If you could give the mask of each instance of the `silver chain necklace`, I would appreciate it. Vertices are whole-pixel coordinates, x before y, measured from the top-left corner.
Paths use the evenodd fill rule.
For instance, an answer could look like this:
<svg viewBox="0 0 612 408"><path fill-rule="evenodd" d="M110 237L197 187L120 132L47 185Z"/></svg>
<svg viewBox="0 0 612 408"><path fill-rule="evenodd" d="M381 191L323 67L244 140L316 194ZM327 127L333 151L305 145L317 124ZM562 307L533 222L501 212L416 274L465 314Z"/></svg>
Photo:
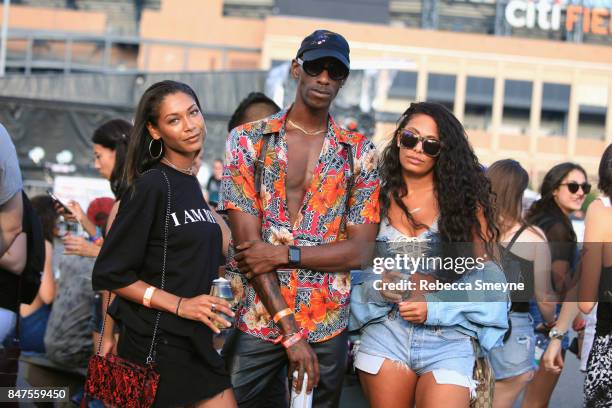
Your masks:
<svg viewBox="0 0 612 408"><path fill-rule="evenodd" d="M193 169L194 168L190 167L187 169L182 169L175 165L171 162L165 157L161 159L161 162L182 173L188 175L193 176Z"/></svg>

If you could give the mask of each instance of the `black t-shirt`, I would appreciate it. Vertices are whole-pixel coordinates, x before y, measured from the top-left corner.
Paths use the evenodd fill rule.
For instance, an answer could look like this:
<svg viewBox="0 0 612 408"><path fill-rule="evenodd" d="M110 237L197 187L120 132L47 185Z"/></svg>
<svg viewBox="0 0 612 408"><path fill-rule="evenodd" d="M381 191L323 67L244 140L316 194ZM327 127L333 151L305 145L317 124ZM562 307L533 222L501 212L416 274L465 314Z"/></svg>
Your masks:
<svg viewBox="0 0 612 408"><path fill-rule="evenodd" d="M567 279L570 280L574 278L575 273L578 260L578 247L575 233L568 220L566 223L561 217L546 213L541 216L534 219L533 224L541 228L546 236L550 250L552 264L556 261L567 261L569 264L568 275ZM557 290L552 275L551 280L554 290Z"/></svg>
<svg viewBox="0 0 612 408"><path fill-rule="evenodd" d="M560 260L569 262L572 272L576 265L577 257L577 248L576 237L571 225L556 217L545 215L535 220L534 224L541 228L545 234L549 244L551 252L551 262Z"/></svg>
<svg viewBox="0 0 612 408"><path fill-rule="evenodd" d="M132 187L123 194L116 218L102 247L94 268L92 277L94 290L109 290L125 287L141 279L156 287L161 288L164 230L168 187L162 171L167 175L170 185L170 215L168 225L168 241L164 291L186 298L209 293L213 281L217 276L222 254L222 240L221 231L205 201L196 178L184 174L162 164L158 165L138 178ZM202 323L180 318L172 313L162 312L159 328L171 337L191 346L213 366L222 370L223 362L212 347L212 331ZM108 310L111 315L131 329L143 335L151 336L157 311L118 297Z"/></svg>

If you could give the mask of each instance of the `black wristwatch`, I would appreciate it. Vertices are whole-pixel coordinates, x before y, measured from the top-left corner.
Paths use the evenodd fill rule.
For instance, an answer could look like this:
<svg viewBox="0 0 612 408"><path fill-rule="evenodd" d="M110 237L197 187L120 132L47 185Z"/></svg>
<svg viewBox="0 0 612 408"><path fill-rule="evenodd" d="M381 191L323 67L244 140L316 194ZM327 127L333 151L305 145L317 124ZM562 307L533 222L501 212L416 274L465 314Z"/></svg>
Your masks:
<svg viewBox="0 0 612 408"><path fill-rule="evenodd" d="M300 247L294 246L289 246L288 249L288 256L289 260L288 265L291 266L299 266L301 262L301 251Z"/></svg>

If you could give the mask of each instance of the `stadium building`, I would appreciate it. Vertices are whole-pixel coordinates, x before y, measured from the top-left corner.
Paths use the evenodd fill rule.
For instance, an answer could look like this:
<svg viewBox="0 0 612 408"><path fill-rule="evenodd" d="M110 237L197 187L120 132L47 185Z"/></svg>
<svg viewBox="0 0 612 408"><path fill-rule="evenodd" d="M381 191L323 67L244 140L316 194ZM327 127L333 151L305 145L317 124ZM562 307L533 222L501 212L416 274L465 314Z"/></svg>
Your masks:
<svg viewBox="0 0 612 408"><path fill-rule="evenodd" d="M90 113L88 121L76 130L84 141L93 125L113 114L128 116L143 87L156 78L174 76L192 83L201 95L215 87L204 108L219 122L210 134L211 157L220 155L225 135L222 125L242 97L252 90L265 90L283 103L293 97L284 62L291 61L303 37L318 27L342 33L350 41L353 73L336 107L345 121L357 121L357 126L378 143L387 140L399 116L412 101L437 101L449 107L466 126L471 141L484 164L506 157L516 158L530 171L535 186L550 166L567 159L582 164L593 177L604 147L612 141L612 0L297 0L96 0L20 0L11 5L6 78L1 80L0 103L13 108L0 116L9 127L22 123L15 113L18 106L38 106L63 97L67 107L78 106L80 90L91 107L104 107L105 115ZM100 102L82 88L94 82L98 83ZM17 146L24 162L31 144L24 135L24 146Z"/></svg>

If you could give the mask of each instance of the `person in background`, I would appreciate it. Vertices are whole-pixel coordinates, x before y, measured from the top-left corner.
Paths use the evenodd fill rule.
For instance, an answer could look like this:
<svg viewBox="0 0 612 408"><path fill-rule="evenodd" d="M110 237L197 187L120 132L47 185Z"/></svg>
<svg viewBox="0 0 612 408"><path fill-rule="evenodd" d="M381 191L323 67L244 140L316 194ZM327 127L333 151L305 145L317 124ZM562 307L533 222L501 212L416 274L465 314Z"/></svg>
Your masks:
<svg viewBox="0 0 612 408"><path fill-rule="evenodd" d="M214 208L218 205L219 199L219 195L221 186L221 182L223 171L223 161L220 159L215 159L213 163L213 172L206 185L207 200L210 206Z"/></svg>
<svg viewBox="0 0 612 408"><path fill-rule="evenodd" d="M106 225L110 226L118 208L120 199L125 189L122 175L127 147L132 125L123 119L113 119L104 123L94 131L92 138L95 167L103 178L109 180L111 189L115 197L115 204L111 210ZM98 255L102 241L106 231L89 219L78 203L74 201L67 202L70 213L65 212L60 206L55 206L59 213L69 220L73 220L80 223L89 236L89 240L83 237L75 236L68 236L63 238L66 254L94 257Z"/></svg>
<svg viewBox="0 0 612 408"><path fill-rule="evenodd" d="M0 256L1 258L17 238L22 233L23 211L22 191L23 187L16 150L6 129L0 123ZM15 296L17 289L14 276L22 271L25 265L20 268L15 264L11 270L0 270L0 343L12 331L16 321L16 306L9 301L9 296ZM18 248L26 248L25 236L21 235L23 242L18 244Z"/></svg>
<svg viewBox="0 0 612 408"><path fill-rule="evenodd" d="M551 264L552 288L558 299L563 299L566 304L575 303L570 301L575 297L577 278L575 272L578 261L578 247L576 235L569 217L572 212L580 210L587 194L590 192L591 186L588 182L586 171L578 164L567 162L554 166L546 173L540 188L541 198L533 203L528 212L527 221L543 230L549 243L551 254ZM526 408L547 407L562 370L555 372L540 368L526 388L522 406ZM569 345L565 330L561 330L552 322L546 323L533 301L529 310L534 320L538 348L547 349L550 339L561 338L564 351ZM543 360L540 360L540 367L544 368ZM557 311L562 310L558 304Z"/></svg>
<svg viewBox="0 0 612 408"><path fill-rule="evenodd" d="M583 253L581 263L578 302L565 302L555 328L559 332L567 331L570 323L579 310L584 313L590 313L597 304L597 317L594 340L588 359L586 376L584 385L585 407L592 408L600 408L609 407L612 400L612 234L612 145L608 145L602 156L599 167L599 180L598 187L602 194L588 206L585 222L585 233ZM550 343L543 358L546 369L553 373L560 373L564 365L561 345L559 338L553 338Z"/></svg>
<svg viewBox="0 0 612 408"><path fill-rule="evenodd" d="M550 283L550 253L544 232L537 227L527 224L522 215L522 202L523 194L529 183L528 173L516 160L506 159L495 162L487 169L486 174L495 195L495 212L500 231L500 242L504 248L502 260L507 282L525 283L525 290L511 292L512 303L509 318L511 323L508 334L502 346L492 349L488 355L496 378L493 407L498 408L511 408L526 385L533 377L536 366L534 362L535 344L535 336L532 319L529 314L529 301L535 299L546 322L554 322L554 304L545 302L551 292Z"/></svg>
<svg viewBox="0 0 612 408"><path fill-rule="evenodd" d="M45 352L43 339L45 334L53 300L55 296L56 287L53 266L54 241L58 236L58 216L54 208L54 201L48 195L42 195L31 198L32 205L41 220L45 242L45 258L39 290L35 298L31 304L20 304L21 323L20 330L20 345L22 350L41 353Z"/></svg>
<svg viewBox="0 0 612 408"><path fill-rule="evenodd" d="M50 314L44 341L47 357L51 360L71 367L82 368L86 366L92 350L92 328L94 332L100 332L101 321L100 300L96 301L91 285L92 270L97 254L78 254L72 249L63 246L70 243L71 234L62 238L63 251L59 256L58 267L60 272L56 284L56 296ZM88 207L95 220L94 209L101 207L98 203L100 199L94 199ZM102 216L98 215L98 219L108 217L108 212ZM91 246L99 248L96 244L90 243ZM94 335L95 341L99 338Z"/></svg>
<svg viewBox="0 0 612 408"><path fill-rule="evenodd" d="M280 107L270 98L260 92L251 92L240 103L233 113L228 123L228 132L237 127L245 124L263 119L280 111ZM223 167L223 163L221 159L216 159L213 165L213 174L208 181L207 188L208 201L216 207L219 200L220 185L222 176Z"/></svg>
<svg viewBox="0 0 612 408"><path fill-rule="evenodd" d="M281 109L271 98L260 92L250 92L240 103L232 115L228 123L228 133L232 131L235 127L266 118L280 111Z"/></svg>

